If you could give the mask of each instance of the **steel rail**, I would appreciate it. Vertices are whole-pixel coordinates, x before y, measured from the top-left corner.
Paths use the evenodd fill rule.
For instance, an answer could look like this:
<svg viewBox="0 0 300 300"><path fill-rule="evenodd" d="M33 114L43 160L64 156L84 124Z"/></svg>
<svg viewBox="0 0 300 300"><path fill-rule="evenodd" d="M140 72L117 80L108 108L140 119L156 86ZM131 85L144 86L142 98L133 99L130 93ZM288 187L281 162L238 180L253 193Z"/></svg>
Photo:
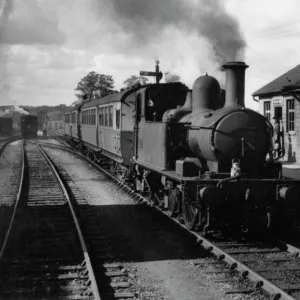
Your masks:
<svg viewBox="0 0 300 300"><path fill-rule="evenodd" d="M17 208L21 197L24 183L25 165L25 143L23 139L22 146L22 153L21 158L22 156L21 163L21 171L19 187L16 199L14 206L12 217L10 221L9 227L6 233L5 238L3 244L1 248L0 255L0 267L3 260L3 255L6 248L8 239L10 235L11 230L13 225L16 213Z"/></svg>
<svg viewBox="0 0 300 300"><path fill-rule="evenodd" d="M176 219L168 216L167 213L150 203L148 199L138 194L136 194L134 190L124 183L86 157L77 151L72 150L58 145L43 144L43 146L47 147L66 151L80 157L85 160L94 167L98 170L103 173L114 181L120 186L126 190L129 194L138 200L142 203L147 205L156 209L156 211L172 220L180 226L184 230L189 234L196 238L196 243L200 244L203 248L216 256L220 260L222 260L228 263L232 269L238 270L244 278L248 278L255 283L255 287L264 289L267 292L272 296L272 299L295 300L295 298L291 296L287 293L256 272L217 246L201 235L195 232L189 230L186 226L182 224ZM291 251L293 253L297 252L300 253L300 249L291 245L284 243L287 252Z"/></svg>
<svg viewBox="0 0 300 300"><path fill-rule="evenodd" d="M8 139L4 141L0 141L4 143L0 146L0 157L1 155L5 149L7 145L14 141L18 139L19 138L15 137L13 138L8 138Z"/></svg>
<svg viewBox="0 0 300 300"><path fill-rule="evenodd" d="M101 300L100 294L98 288L95 275L87 248L81 229L74 209L68 192L54 164L50 158L41 147L37 141L36 143L41 153L44 157L48 163L52 170L60 185L69 206L76 228L79 238L83 253L84 253L84 257L87 269L88 269L89 275L91 281L92 289L95 299L96 300Z"/></svg>

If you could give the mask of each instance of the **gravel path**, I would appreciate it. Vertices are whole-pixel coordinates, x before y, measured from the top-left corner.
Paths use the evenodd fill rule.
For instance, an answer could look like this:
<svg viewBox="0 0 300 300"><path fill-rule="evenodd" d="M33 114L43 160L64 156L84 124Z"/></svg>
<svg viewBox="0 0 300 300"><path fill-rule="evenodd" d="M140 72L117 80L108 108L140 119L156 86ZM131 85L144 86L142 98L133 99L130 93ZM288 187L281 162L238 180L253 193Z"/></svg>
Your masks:
<svg viewBox="0 0 300 300"><path fill-rule="evenodd" d="M146 206L138 204L121 189L97 171L90 165L72 154L59 150L45 148L66 175L80 191L94 208L102 227L110 238L111 246L110 250L113 261L120 262L129 272L130 281L133 287L132 291L136 292L136 299L214 299L237 300L254 299L259 300L271 298L265 292L259 289L247 294L223 294L228 289L236 288L236 284L214 280L224 276L210 273L210 268L216 267L216 261L205 254L195 243L191 238L169 219ZM253 283L248 284L249 288L253 287ZM244 280L242 286L246 284Z"/></svg>
<svg viewBox="0 0 300 300"><path fill-rule="evenodd" d="M13 197L17 187L14 185L16 184L20 174L21 151L22 141L14 141L6 147L4 151L0 157L0 206L11 205L13 200Z"/></svg>
<svg viewBox="0 0 300 300"><path fill-rule="evenodd" d="M14 141L7 146L0 157L0 246L2 246L5 234L9 225L10 218L12 213L12 206L16 198L18 190L18 182L20 177L21 165L21 151L22 141Z"/></svg>
<svg viewBox="0 0 300 300"><path fill-rule="evenodd" d="M210 299L219 299L223 297L210 284L198 268L193 264L197 259L205 257L205 253L201 251L187 235L183 233L169 220L159 215L143 205L138 205L121 189L116 186L86 163L68 153L62 151L45 148L47 152L51 156L55 163L63 167L77 187L83 192L89 203L93 205L101 224L109 236L111 243L111 253L115 260L125 262L126 268L130 270L130 274L135 291L138 291L138 299L163 299L184 300L199 299L203 300Z"/></svg>

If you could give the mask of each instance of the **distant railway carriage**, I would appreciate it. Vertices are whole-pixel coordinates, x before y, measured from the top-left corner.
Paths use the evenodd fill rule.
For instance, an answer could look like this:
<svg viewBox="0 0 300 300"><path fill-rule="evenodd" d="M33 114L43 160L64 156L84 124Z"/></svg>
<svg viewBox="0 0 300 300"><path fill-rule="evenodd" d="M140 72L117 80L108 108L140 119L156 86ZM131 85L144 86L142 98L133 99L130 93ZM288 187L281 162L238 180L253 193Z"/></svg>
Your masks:
<svg viewBox="0 0 300 300"><path fill-rule="evenodd" d="M35 138L37 137L38 125L38 120L37 116L31 115L22 115L20 119L20 122L21 134L23 138Z"/></svg>
<svg viewBox="0 0 300 300"><path fill-rule="evenodd" d="M245 69L249 66L242 62L231 62L223 66L226 71L226 91L220 89L220 85L216 79L208 75L199 77L194 83L192 91L188 90L184 84L178 83L155 84L134 88L91 101L73 108L65 114L65 134L68 141L98 163L109 168L116 175L144 195L148 196L154 203L165 207L170 215L182 214L187 228L203 228L205 232L212 228L223 226L232 226L246 232L251 228L262 229L287 226L293 215L299 215L300 205L298 200L300 196L299 181L289 180L282 178L282 165L272 157L272 126L266 118L244 106Z"/></svg>
<svg viewBox="0 0 300 300"><path fill-rule="evenodd" d="M0 117L0 136L11 136L13 132L13 122L12 118L10 118Z"/></svg>

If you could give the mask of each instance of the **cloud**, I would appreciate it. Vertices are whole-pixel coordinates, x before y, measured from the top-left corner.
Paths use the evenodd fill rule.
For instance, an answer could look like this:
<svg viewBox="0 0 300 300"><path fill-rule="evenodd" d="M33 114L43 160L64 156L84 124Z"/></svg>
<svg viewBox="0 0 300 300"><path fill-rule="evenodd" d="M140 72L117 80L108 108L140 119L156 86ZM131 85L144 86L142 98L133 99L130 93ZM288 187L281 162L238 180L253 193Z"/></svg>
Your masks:
<svg viewBox="0 0 300 300"><path fill-rule="evenodd" d="M36 0L28 0L24 1L20 0L8 0L5 2L0 21L0 43L13 45L16 44L42 44L47 45L64 43L66 37L64 33L59 29L57 20L53 20L53 15L48 15L41 9Z"/></svg>
<svg viewBox="0 0 300 300"><path fill-rule="evenodd" d="M138 75L140 70L153 71L155 58L159 58L162 72L177 73L190 88L197 77L206 73L215 76L223 85L225 75L218 70L223 57L227 59L241 58L245 49L245 60L250 66L246 74L246 105L255 108L251 95L254 91L299 63L300 55L297 51L298 13L299 3L295 0L262 1L256 0L184 0L100 0L25 0L14 0L6 3L14 3L6 14L6 22L11 24L14 32L24 32L25 27L28 34L21 36L16 34L14 38L17 44L0 44L0 101L14 101L20 104L49 104L72 103L75 99L74 90L79 80L90 71L113 75L117 89L121 88L125 79L134 74ZM0 21L3 23L3 13Z"/></svg>
<svg viewBox="0 0 300 300"><path fill-rule="evenodd" d="M300 63L300 55L297 50L299 30L298 25L299 20L298 13L300 6L299 0L281 0L277 1L267 0L262 1L256 0L228 0L226 6L235 16L239 22L241 29L244 33L247 41L247 47L245 55L245 60L250 66L246 73L246 105L254 109L258 109L257 103L253 101L251 94L261 87Z"/></svg>

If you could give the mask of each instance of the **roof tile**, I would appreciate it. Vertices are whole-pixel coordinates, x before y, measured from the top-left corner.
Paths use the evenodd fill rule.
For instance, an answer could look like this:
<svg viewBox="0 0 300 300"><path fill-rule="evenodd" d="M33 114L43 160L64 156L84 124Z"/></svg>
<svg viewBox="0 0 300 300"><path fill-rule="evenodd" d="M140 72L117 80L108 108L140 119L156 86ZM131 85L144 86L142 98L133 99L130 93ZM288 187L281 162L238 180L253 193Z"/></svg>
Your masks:
<svg viewBox="0 0 300 300"><path fill-rule="evenodd" d="M281 91L284 87L294 86L299 84L300 82L300 65L299 65L285 73L256 91L251 95L256 96L260 96L268 94L277 93Z"/></svg>

